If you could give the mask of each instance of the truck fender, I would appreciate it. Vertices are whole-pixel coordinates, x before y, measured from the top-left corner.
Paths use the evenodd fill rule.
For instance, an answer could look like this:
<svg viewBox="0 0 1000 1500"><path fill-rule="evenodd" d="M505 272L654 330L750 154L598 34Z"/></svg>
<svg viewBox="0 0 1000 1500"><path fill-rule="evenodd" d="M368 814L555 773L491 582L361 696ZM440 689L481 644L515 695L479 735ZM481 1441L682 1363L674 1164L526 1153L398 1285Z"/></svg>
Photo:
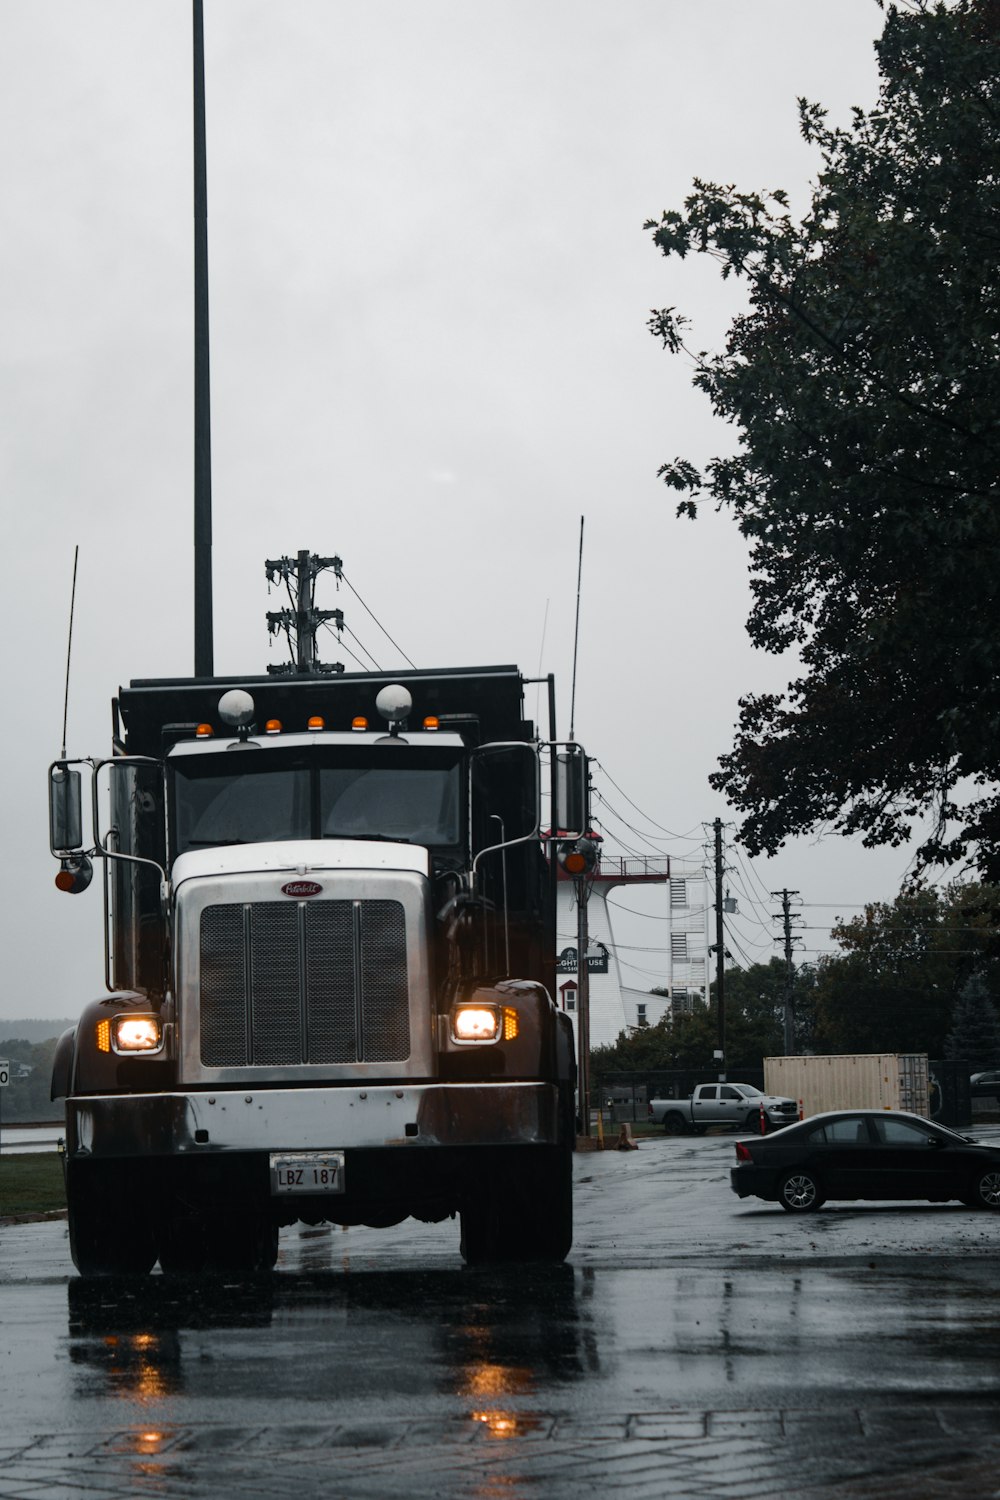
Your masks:
<svg viewBox="0 0 1000 1500"><path fill-rule="evenodd" d="M97 1027L100 1022L130 1011L155 1009L148 997L136 991L119 991L86 1005L75 1029L66 1033L59 1041L53 1072L53 1092L58 1081L64 1096L74 1094L111 1093L119 1091L118 1068L121 1059L113 1052L100 1051L97 1041ZM64 1041L69 1065L63 1064L66 1071L57 1073Z"/></svg>
<svg viewBox="0 0 1000 1500"><path fill-rule="evenodd" d="M55 1100L68 1097L72 1090L73 1069L75 1053L75 1045L76 1027L70 1027L59 1036L53 1058L50 1099Z"/></svg>

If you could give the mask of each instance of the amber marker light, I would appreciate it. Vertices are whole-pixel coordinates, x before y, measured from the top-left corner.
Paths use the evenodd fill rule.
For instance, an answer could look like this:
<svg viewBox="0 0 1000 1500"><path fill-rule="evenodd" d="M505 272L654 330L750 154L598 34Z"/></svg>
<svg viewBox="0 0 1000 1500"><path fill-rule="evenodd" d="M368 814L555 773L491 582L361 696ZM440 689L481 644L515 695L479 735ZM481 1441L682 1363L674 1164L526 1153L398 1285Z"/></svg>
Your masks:
<svg viewBox="0 0 1000 1500"><path fill-rule="evenodd" d="M265 728L265 732L269 734L276 734L282 732L282 721L273 718L266 721Z"/></svg>
<svg viewBox="0 0 1000 1500"><path fill-rule="evenodd" d="M503 1041L510 1041L517 1037L519 1028L517 1011L510 1007L503 1007Z"/></svg>
<svg viewBox="0 0 1000 1500"><path fill-rule="evenodd" d="M501 1016L498 1007L470 1004L458 1006L452 1013L452 1036L455 1041L469 1043L495 1042L501 1034Z"/></svg>
<svg viewBox="0 0 1000 1500"><path fill-rule="evenodd" d="M112 1033L114 1050L119 1053L137 1053L158 1051L162 1044L162 1031L158 1017L150 1015L120 1017L115 1020Z"/></svg>
<svg viewBox="0 0 1000 1500"><path fill-rule="evenodd" d="M310 731L319 731L325 729L325 720L321 715L310 716L307 722L307 729Z"/></svg>
<svg viewBox="0 0 1000 1500"><path fill-rule="evenodd" d="M424 718L423 723L424 730L431 732L435 732L439 730L440 726L440 722L438 716L430 715Z"/></svg>
<svg viewBox="0 0 1000 1500"><path fill-rule="evenodd" d="M102 1020L97 1024L96 1031L96 1044L99 1051L106 1053L111 1052L111 1024L109 1020Z"/></svg>
<svg viewBox="0 0 1000 1500"><path fill-rule="evenodd" d="M368 719L364 716L358 715L353 718L351 727L353 731L365 731L369 728Z"/></svg>
<svg viewBox="0 0 1000 1500"><path fill-rule="evenodd" d="M213 727L207 723L200 723L196 729L196 737L201 738L213 737Z"/></svg>

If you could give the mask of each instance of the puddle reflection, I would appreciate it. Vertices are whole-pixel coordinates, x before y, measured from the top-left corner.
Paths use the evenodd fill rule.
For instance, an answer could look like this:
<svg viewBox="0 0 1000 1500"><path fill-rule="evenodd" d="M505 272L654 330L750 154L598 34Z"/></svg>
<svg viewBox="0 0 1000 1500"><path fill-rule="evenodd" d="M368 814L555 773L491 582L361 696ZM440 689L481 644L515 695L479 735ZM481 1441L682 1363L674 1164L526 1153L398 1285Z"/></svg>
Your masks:
<svg viewBox="0 0 1000 1500"><path fill-rule="evenodd" d="M561 1266L446 1271L279 1274L242 1279L170 1278L75 1280L68 1285L69 1356L91 1394L94 1375L100 1376L105 1395L152 1406L171 1396L206 1398L219 1395L261 1398L263 1384L289 1402L343 1395L347 1371L351 1397L438 1394L466 1399L470 1418L498 1437L523 1430L516 1404L554 1386L577 1381L600 1372L599 1338L588 1273Z"/></svg>

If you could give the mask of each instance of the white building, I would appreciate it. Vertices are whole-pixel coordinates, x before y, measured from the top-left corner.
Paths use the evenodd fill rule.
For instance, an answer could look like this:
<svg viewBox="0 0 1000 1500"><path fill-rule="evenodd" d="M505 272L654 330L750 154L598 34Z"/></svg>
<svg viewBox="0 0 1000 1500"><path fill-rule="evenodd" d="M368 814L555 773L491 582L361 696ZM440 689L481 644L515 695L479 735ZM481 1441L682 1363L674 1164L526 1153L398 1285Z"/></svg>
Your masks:
<svg viewBox="0 0 1000 1500"><path fill-rule="evenodd" d="M621 1032L658 1022L664 1014L682 1013L705 1001L708 970L708 881L702 867L666 858L602 856L595 874L589 883L587 964L589 981L591 1047L614 1044ZM608 901L609 892L619 885L656 884L664 888L664 932L663 979L656 987L668 990L668 995L657 995L627 986L622 979ZM577 923L578 919L576 883L568 878L559 880L557 891L557 1001L576 1023L578 1003Z"/></svg>

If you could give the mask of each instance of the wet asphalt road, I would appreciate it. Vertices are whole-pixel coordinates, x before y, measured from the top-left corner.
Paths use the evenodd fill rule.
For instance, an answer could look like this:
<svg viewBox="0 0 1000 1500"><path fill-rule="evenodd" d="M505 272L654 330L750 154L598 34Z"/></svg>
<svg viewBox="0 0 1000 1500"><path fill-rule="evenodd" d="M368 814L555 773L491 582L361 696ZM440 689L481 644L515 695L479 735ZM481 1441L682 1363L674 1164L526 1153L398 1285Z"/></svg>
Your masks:
<svg viewBox="0 0 1000 1500"><path fill-rule="evenodd" d="M0 1497L280 1496L558 1497L574 1495L794 1497L1000 1495L1000 1218L950 1205L843 1205L798 1219L728 1191L732 1137L644 1140L638 1152L577 1156L576 1243L566 1268L471 1272L460 1266L457 1225L285 1231L276 1274L247 1280L185 1282L161 1277L85 1284L72 1272L64 1222L5 1227L0 1240Z"/></svg>

